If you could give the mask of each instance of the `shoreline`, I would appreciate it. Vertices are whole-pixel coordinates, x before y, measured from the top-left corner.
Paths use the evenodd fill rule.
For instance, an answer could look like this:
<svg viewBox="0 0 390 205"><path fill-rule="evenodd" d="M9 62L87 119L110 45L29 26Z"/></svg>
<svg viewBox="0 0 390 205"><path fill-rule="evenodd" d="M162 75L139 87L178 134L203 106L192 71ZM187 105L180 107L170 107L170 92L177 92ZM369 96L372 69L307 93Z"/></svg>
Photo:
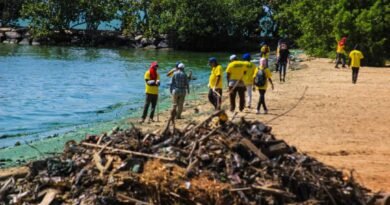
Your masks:
<svg viewBox="0 0 390 205"><path fill-rule="evenodd" d="M244 117L251 120L259 120L272 126L276 137L284 140L289 144L327 164L342 170L355 170L358 181L362 184L375 191L383 190L389 192L389 187L390 164L387 159L390 154L390 149L386 144L390 143L390 129L386 124L390 118L390 107L385 103L390 101L390 96L384 94L390 90L390 69L377 69L370 67L363 67L357 84L353 85L350 81L350 69L335 69L331 59L320 59L306 58L300 64L299 69L287 71L287 83L278 83L278 73L273 73L275 91L268 90L266 97L267 104L269 108L269 115L256 115L254 109L245 111L237 114L236 118ZM203 120L214 111L208 101L206 87L192 100L186 101L183 115L184 119L176 122L177 127L182 127L191 122L198 122ZM160 121L152 124L145 123L141 125L137 123L137 119L126 119L127 124L133 124L144 131L157 131L162 130L169 115L169 110L159 112ZM222 105L223 109L229 108L226 99ZM253 103L257 103L258 94L255 92ZM227 98L227 91L223 89L223 99ZM362 102L361 99L369 99L371 100ZM232 118L232 113L228 114Z"/></svg>

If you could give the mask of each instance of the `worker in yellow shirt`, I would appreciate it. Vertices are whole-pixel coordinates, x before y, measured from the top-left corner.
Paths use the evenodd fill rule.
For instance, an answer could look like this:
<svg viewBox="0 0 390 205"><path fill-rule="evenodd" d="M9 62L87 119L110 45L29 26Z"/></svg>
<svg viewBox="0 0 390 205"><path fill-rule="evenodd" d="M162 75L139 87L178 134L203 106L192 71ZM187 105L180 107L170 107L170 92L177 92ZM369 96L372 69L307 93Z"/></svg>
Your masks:
<svg viewBox="0 0 390 205"><path fill-rule="evenodd" d="M208 85L209 89L208 98L210 102L214 107L217 110L221 109L221 105L222 87L223 84L222 79L222 72L223 74L222 66L218 63L216 58L215 57L211 57L208 62L211 68L211 73L209 79L209 83Z"/></svg>
<svg viewBox="0 0 390 205"><path fill-rule="evenodd" d="M336 53L336 63L335 68L338 68L339 63L340 65L340 61L341 61L343 69L344 68L345 68L346 61L346 57L345 44L347 39L348 38L344 37L338 42Z"/></svg>
<svg viewBox="0 0 390 205"><path fill-rule="evenodd" d="M242 58L243 58L243 60L247 62L247 69L246 73L244 77L244 82L246 87L247 95L247 107L251 109L252 97L253 77L253 74L256 68L255 64L251 62L251 56L249 53L245 53Z"/></svg>
<svg viewBox="0 0 390 205"><path fill-rule="evenodd" d="M149 122L154 122L153 118L158 99L158 95L160 83L160 77L157 71L158 66L158 62L152 62L149 69L145 72L144 78L145 82L145 91L146 95L144 107L143 112L143 114L140 122L142 123L145 121L148 111L150 104L151 106L151 110L149 118Z"/></svg>
<svg viewBox="0 0 390 205"><path fill-rule="evenodd" d="M234 60L228 64L226 71L229 90L230 104L230 111L234 113L235 107L235 102L237 94L239 95L239 111L243 111L245 107L245 93L246 89L244 81L244 77L246 73L247 69L247 62L244 61Z"/></svg>
<svg viewBox="0 0 390 205"><path fill-rule="evenodd" d="M355 45L354 50L351 51L349 55L349 65L352 69L352 83L355 84L356 84L360 67L361 67L361 59L365 58L364 57L361 51L357 50L359 49L359 46L357 45Z"/></svg>
<svg viewBox="0 0 390 205"><path fill-rule="evenodd" d="M271 77L273 76L272 75L268 67L266 67L266 60L263 58L261 58L259 67L255 69L255 71L253 75L253 79L254 85L255 85L257 90L259 90L260 97L258 102L256 114L260 114L261 104L263 107L265 115L266 113L267 115L268 111L265 101L265 94L268 87L268 80L274 90L274 86Z"/></svg>
<svg viewBox="0 0 390 205"><path fill-rule="evenodd" d="M266 61L266 65L268 68L268 62L270 51L270 49L266 42L263 42L259 45L261 45L260 54L260 58L264 58Z"/></svg>

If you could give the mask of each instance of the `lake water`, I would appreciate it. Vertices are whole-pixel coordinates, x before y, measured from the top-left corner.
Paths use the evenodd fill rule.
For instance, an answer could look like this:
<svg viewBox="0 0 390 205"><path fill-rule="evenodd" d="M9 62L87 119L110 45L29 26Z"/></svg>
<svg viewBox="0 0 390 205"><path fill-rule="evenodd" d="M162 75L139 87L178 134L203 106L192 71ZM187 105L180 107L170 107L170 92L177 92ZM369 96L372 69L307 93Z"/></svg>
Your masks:
<svg viewBox="0 0 390 205"><path fill-rule="evenodd" d="M207 65L207 57L214 56L222 60L222 64L226 65L229 54L225 53L199 53L189 52L123 49L99 49L95 48L27 46L0 44L0 147L13 145L16 139L22 142L26 140L33 140L52 133L74 129L79 126L114 120L119 117L128 116L138 117L139 110L143 108L144 96L144 83L143 76L151 61L157 60L160 65L160 73L162 73L162 97L169 97L168 85L169 81L164 74L175 65L175 62L180 60L186 64L186 70L192 70L197 78L191 85L198 87L206 86L210 69Z"/></svg>

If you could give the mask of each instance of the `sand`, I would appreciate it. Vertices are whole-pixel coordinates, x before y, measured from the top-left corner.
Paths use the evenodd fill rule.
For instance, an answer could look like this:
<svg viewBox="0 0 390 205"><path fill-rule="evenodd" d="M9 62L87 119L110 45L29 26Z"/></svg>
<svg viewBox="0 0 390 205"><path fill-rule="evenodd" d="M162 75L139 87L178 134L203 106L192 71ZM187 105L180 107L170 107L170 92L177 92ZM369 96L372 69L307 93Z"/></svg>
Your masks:
<svg viewBox="0 0 390 205"><path fill-rule="evenodd" d="M272 74L276 89L267 91L266 100L269 110L269 114L255 115L255 109L248 109L244 112L239 112L237 116L244 116L248 119L264 121L273 127L273 132L277 138L282 139L295 146L301 151L315 157L326 164L345 170L354 170L355 175L360 183L375 191L383 190L390 193L390 68L384 68L362 67L357 84L351 84L351 69L336 69L330 59L307 59L299 65L299 69L293 71L289 70L285 84L279 82L277 73ZM176 121L177 126L182 127L192 121L199 122L215 111L207 100L207 92L198 92L189 95L196 100L188 100L185 106L184 119ZM169 116L169 110L159 113L159 122L138 124L136 119L129 119L128 124L132 123L146 131L162 130ZM222 107L227 109L229 105L226 90L224 90L224 102ZM255 93L253 107L257 104L259 94ZM195 108L199 109L199 113L195 113ZM231 117L234 113L227 112Z"/></svg>
<svg viewBox="0 0 390 205"><path fill-rule="evenodd" d="M256 115L254 109L239 113L238 116L245 116L249 119L255 119L265 122L273 127L273 132L278 138L282 139L295 146L301 151L315 157L326 164L348 171L353 170L358 181L374 191L384 190L390 193L390 68L361 67L357 84L352 84L351 69L335 69L331 59L307 59L300 64L300 69L288 72L286 82L280 84L278 73L272 73L276 89L267 91L266 98L269 114ZM178 128L190 121L199 121L214 111L207 101L207 93L202 93L198 100L190 102L185 106L184 119L178 121ZM160 117L160 122L151 124L145 123L143 127L150 130L162 129L169 112L164 112ZM228 100L224 89L224 108L228 108ZM258 96L256 92L252 106L253 108L258 101ZM200 110L200 114L194 114L194 106Z"/></svg>

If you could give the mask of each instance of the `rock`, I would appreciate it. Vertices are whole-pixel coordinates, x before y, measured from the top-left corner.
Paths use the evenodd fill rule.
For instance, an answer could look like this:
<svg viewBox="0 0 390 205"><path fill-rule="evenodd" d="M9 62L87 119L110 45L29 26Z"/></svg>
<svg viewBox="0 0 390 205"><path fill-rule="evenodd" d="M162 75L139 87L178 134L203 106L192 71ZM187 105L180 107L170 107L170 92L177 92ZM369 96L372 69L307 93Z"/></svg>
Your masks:
<svg viewBox="0 0 390 205"><path fill-rule="evenodd" d="M145 49L149 49L147 50L151 49L155 49L158 48L154 45L149 45L145 47L143 48Z"/></svg>
<svg viewBox="0 0 390 205"><path fill-rule="evenodd" d="M136 41L140 41L143 37L143 35L139 35L135 37L134 40Z"/></svg>
<svg viewBox="0 0 390 205"><path fill-rule="evenodd" d="M160 48L169 48L168 42L166 41L162 41L158 43L157 47Z"/></svg>
<svg viewBox="0 0 390 205"><path fill-rule="evenodd" d="M0 27L0 32L7 32L12 30L12 28L6 27L2 27L1 29Z"/></svg>
<svg viewBox="0 0 390 205"><path fill-rule="evenodd" d="M143 46L145 46L149 44L148 39L146 38L142 38L140 42Z"/></svg>
<svg viewBox="0 0 390 205"><path fill-rule="evenodd" d="M18 43L21 45L29 45L30 44L30 40L28 38L24 38L23 40Z"/></svg>
<svg viewBox="0 0 390 205"><path fill-rule="evenodd" d="M18 39L22 37L23 36L19 33L15 31L7 31L9 32L5 32L6 37L10 39Z"/></svg>
<svg viewBox="0 0 390 205"><path fill-rule="evenodd" d="M40 44L41 43L35 40L33 40L31 44L31 45L35 46L39 46Z"/></svg>

